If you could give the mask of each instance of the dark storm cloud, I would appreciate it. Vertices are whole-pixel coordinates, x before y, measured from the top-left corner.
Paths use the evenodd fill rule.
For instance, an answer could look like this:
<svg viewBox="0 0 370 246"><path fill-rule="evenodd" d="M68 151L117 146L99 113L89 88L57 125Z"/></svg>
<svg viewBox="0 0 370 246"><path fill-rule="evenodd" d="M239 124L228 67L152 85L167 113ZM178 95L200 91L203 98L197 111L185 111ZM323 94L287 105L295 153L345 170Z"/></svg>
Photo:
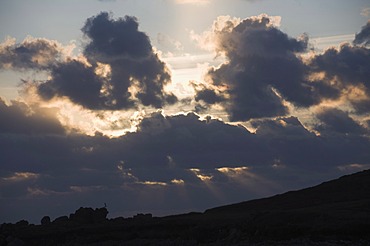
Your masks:
<svg viewBox="0 0 370 246"><path fill-rule="evenodd" d="M198 101L203 101L208 104L212 104L219 103L225 101L225 98L221 95L215 91L211 89L204 88L202 89L197 91L197 95L196 93L195 99L198 103Z"/></svg>
<svg viewBox="0 0 370 246"><path fill-rule="evenodd" d="M321 128L323 134L317 135L309 131L302 125L298 119L294 117L284 118L278 118L274 120L265 120L254 122L256 128L257 126L256 135L259 140L264 142L269 147L268 152L278 160L278 163L286 165L286 173L295 169L305 170L311 172L321 171L326 172L329 170L334 171L338 166L356 163L361 164L368 164L370 156L366 150L370 145L368 134L359 134L357 132L333 134L333 130L341 130L345 128L356 128L351 120L342 116L337 116L342 119L342 123L332 123L329 116L318 116L325 120L327 127L331 123L332 131L330 135L328 129Z"/></svg>
<svg viewBox="0 0 370 246"><path fill-rule="evenodd" d="M343 111L335 108L324 108L321 112L317 114L317 118L323 123L316 128L320 132L327 133L328 131L332 133L335 132L343 134L364 134L368 131L366 129L349 116L348 112Z"/></svg>
<svg viewBox="0 0 370 246"><path fill-rule="evenodd" d="M127 16L114 21L109 14L105 12L103 12L98 15L88 19L81 31L91 40L86 46L84 52L86 56L90 58L92 57L104 63L109 63L115 59L121 59L127 57L133 59L143 58L143 59L153 55L149 37L144 33L138 30L139 23L135 17Z"/></svg>
<svg viewBox="0 0 370 246"><path fill-rule="evenodd" d="M66 96L85 107L91 109L126 109L134 107L137 101L145 106L152 106L160 109L163 105L176 103L177 99L173 94L164 91L164 86L169 83L171 79L170 74L166 66L158 57L154 52L148 36L144 33L138 30L138 23L136 18L128 16L114 20L108 13L102 12L99 15L89 18L82 29L83 32L89 40L84 50L84 54L92 66L89 67L78 62L74 61L58 66L52 70L52 79L44 84L40 85L40 92L46 100L52 96ZM94 74L101 64L109 65L107 75L105 78Z"/></svg>
<svg viewBox="0 0 370 246"><path fill-rule="evenodd" d="M368 21L366 25L362 27L362 30L358 33L355 36L355 40L353 42L354 44L359 45L370 45L370 21Z"/></svg>
<svg viewBox="0 0 370 246"><path fill-rule="evenodd" d="M11 40L7 40L7 41L0 45L0 69L16 69L14 70L23 69L36 69L41 70L48 69L51 65L55 64L57 60L61 58L61 46L57 42L44 39L39 39L27 38L21 44L17 44Z"/></svg>
<svg viewBox="0 0 370 246"><path fill-rule="evenodd" d="M64 63L61 63L51 69L51 75L52 79L38 85L38 92L44 100L49 100L56 96L62 97L63 96L67 96L73 102L80 105L87 106L92 109L101 109L107 107L105 98L101 96L100 92L105 81L102 77L96 75L93 67L90 67L76 60L72 60Z"/></svg>
<svg viewBox="0 0 370 246"><path fill-rule="evenodd" d="M288 189L309 185L340 174L338 166L343 165L368 163L370 159L368 150L370 146L369 139L363 134L325 134L318 136L306 129L297 118L292 117L253 121L253 125L257 130L253 134L242 126L230 125L210 117L201 120L196 114L165 116L158 112L144 118L138 126L138 130L120 137L111 139L98 134L94 136L54 134L46 135L21 134L13 130L13 134L1 133L0 141L1 187L16 191L10 199L8 193L1 193L1 211L11 211L21 201L29 199L31 203L36 201L55 202L64 200L66 210L72 204L76 206L96 204L100 206L106 202L111 205L110 211L121 214L123 210L141 208L152 211L156 209L170 209L172 205L178 208L183 206L199 210L219 204L251 198L263 194L270 194ZM338 117L344 119L340 125L346 125L346 129L356 129L344 115ZM43 213L56 214L53 206L37 205L44 208ZM335 125L330 117L320 116L325 125ZM319 169L321 174L314 180L312 173ZM15 124L16 117L9 117L9 125ZM34 214L39 219L46 214ZM291 177L300 174L293 182ZM149 200L156 200L155 204ZM14 203L11 207L7 205Z"/></svg>
<svg viewBox="0 0 370 246"><path fill-rule="evenodd" d="M8 106L0 97L0 134L35 134L39 135L50 134L64 134L64 129L56 118L56 114L54 110L50 109L35 107L31 108L27 105L21 102L14 101Z"/></svg>
<svg viewBox="0 0 370 246"><path fill-rule="evenodd" d="M39 172L44 170L53 170L57 173L64 173L72 171L84 172L85 177L94 174L94 170L101 174L118 172L117 166L121 165L124 170L131 170L133 175L143 181L150 178L158 181L167 182L174 178L187 180L190 173L183 171L192 168L196 168L212 170L223 166L236 167L241 166L270 167L276 159L281 159L286 165L306 167L314 163L319 164L325 160L330 163L322 166L329 169L344 163L337 159L337 155L352 157L352 153L330 153L329 157L322 155L325 150L334 149L338 146L349 146L357 141L364 143L368 142L365 137L360 136L354 123L344 116L336 116L345 119L337 123L336 130L340 125L352 133L343 136L354 137L349 142L335 143L334 139L339 136L326 135L324 139L307 130L297 118L293 117L254 121L252 125L258 129L253 134L241 126L228 125L221 121L209 118L200 121L198 116L194 114L171 116L164 116L160 113L155 113L142 121L138 127L138 131L118 138L112 139L97 135L93 137L88 137L80 135L68 136L57 136L50 138L31 137L22 142L24 149L33 157L25 155L14 157L13 164L18 163L20 167L30 159L33 163L31 172ZM10 150L19 146L20 142L13 142L8 138L3 138L3 146L7 146L8 150L4 158L10 160L8 153L15 153L16 149ZM334 125L333 120L328 116L319 115L325 125ZM22 171L14 168L18 165L11 165L9 161L9 171ZM360 153L369 143L360 148L355 144L352 150L357 148ZM48 149L48 153L43 153L44 149ZM329 140L330 146L326 145Z"/></svg>
<svg viewBox="0 0 370 246"><path fill-rule="evenodd" d="M366 85L366 87L370 87L370 73L369 69L370 63L370 50L364 47L351 46L347 45L342 45L339 49L331 48L326 51L322 54L316 56L311 62L311 67L316 71L320 72L324 72L327 77L326 79L330 80L335 77L339 78L340 82L344 84L344 86L349 85L358 85L362 83Z"/></svg>
<svg viewBox="0 0 370 246"><path fill-rule="evenodd" d="M320 101L320 90L314 87L321 86L321 90L325 93L325 89L320 83L316 85L306 81L306 68L302 61L297 57L297 53L306 51L308 39L306 35L298 39L291 38L271 24L271 20L265 15L244 20L230 30L229 24L223 30L216 32L216 50L225 54L229 61L218 68L210 69L207 76L209 81L216 87L226 87L224 91L230 99L226 103L221 103L230 114L231 120L236 121L254 118L277 116L287 114L288 110L283 103L284 99L298 106L306 107L315 104ZM209 100L210 91L198 91L197 99L209 103L219 103L219 101Z"/></svg>
<svg viewBox="0 0 370 246"><path fill-rule="evenodd" d="M225 163L242 163L255 161L253 156L248 157L250 152L261 153L258 149L260 147L258 143L253 141L253 135L247 131L244 127L228 125L221 121L209 118L205 121L200 121L198 116L192 113L188 113L190 114L165 117L159 113L150 118L146 119L140 124L138 133L131 136L136 138L135 142L145 147L148 143L155 148L146 150L147 156L141 157L148 160L142 163L150 163L150 160L156 160L155 155L165 156L169 155L174 159L179 166L189 168L199 165L203 167L212 168ZM138 139L145 141L142 143L138 142Z"/></svg>

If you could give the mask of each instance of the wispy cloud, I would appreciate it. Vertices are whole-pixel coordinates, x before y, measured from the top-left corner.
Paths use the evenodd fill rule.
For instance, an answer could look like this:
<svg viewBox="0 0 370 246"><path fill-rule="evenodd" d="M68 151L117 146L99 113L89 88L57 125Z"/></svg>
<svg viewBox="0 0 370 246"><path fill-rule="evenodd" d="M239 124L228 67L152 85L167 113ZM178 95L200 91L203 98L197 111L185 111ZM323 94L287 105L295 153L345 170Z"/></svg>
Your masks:
<svg viewBox="0 0 370 246"><path fill-rule="evenodd" d="M355 34L347 34L343 35L339 35L331 36L319 37L311 38L310 41L318 51L322 51L326 49L331 47L338 46L343 43L349 43L353 41L355 37Z"/></svg>

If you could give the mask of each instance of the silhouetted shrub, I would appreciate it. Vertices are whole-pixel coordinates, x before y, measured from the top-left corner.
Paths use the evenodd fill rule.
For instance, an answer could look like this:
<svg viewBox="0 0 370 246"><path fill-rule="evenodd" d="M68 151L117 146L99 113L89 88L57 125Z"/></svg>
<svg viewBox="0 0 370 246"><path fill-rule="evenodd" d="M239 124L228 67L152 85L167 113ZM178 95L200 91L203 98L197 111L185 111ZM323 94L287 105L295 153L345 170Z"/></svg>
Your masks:
<svg viewBox="0 0 370 246"><path fill-rule="evenodd" d="M41 225L47 225L51 223L50 217L48 216L44 216L41 220Z"/></svg>
<svg viewBox="0 0 370 246"><path fill-rule="evenodd" d="M135 219L144 220L148 220L152 219L152 214L148 213L149 214L144 214L140 213L132 217Z"/></svg>

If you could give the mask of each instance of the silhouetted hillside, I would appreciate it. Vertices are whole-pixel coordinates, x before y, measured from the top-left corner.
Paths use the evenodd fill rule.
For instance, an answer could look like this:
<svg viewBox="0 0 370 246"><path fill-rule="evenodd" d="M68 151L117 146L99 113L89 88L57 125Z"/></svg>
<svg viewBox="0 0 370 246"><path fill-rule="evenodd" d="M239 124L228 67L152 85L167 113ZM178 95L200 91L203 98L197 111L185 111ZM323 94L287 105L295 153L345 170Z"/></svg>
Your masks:
<svg viewBox="0 0 370 246"><path fill-rule="evenodd" d="M149 214L139 214L131 218L123 218L107 219L108 210L104 208L81 208L69 216L64 216L51 220L49 216L42 217L40 225L30 225L25 219L14 224L2 224L0 228L0 245L203 245L323 245L370 245L370 170L335 179L317 186L297 191L293 191L271 197L210 209L202 213L193 213L156 218Z"/></svg>
<svg viewBox="0 0 370 246"><path fill-rule="evenodd" d="M323 209L328 208L332 205L337 205L343 208L352 203L356 203L356 201L362 201L364 202L370 199L370 170L366 170L352 175L347 175L335 180L325 182L317 186L296 191L292 191L279 195L267 198L259 199L221 207L210 209L205 212L208 213L241 213L253 211L270 210L284 210L299 209L319 207Z"/></svg>

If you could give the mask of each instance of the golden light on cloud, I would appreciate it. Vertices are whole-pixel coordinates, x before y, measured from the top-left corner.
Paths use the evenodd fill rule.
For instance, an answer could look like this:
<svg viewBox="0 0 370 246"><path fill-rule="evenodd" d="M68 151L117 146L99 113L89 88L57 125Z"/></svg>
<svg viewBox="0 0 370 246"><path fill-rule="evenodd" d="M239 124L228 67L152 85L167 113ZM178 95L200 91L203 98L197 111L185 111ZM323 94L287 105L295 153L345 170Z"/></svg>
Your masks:
<svg viewBox="0 0 370 246"><path fill-rule="evenodd" d="M170 181L172 182L170 183L178 185L182 185L186 182L184 180L180 179L174 179Z"/></svg>
<svg viewBox="0 0 370 246"><path fill-rule="evenodd" d="M137 100L138 98L137 99L137 94L141 91L140 86L140 82L136 79L132 77L129 78L130 84L130 85L128 89L128 92L131 94L130 97L131 100Z"/></svg>
<svg viewBox="0 0 370 246"><path fill-rule="evenodd" d="M226 167L216 168L216 170L225 175L232 180L251 192L261 195L262 194L269 194L275 189L279 190L279 185L263 177L252 172L250 167L240 166L242 167Z"/></svg>
<svg viewBox="0 0 370 246"><path fill-rule="evenodd" d="M351 86L345 91L345 95L346 93L348 97L351 101L359 101L369 99L369 97L367 94L367 89L365 85L361 84L359 85L355 86Z"/></svg>
<svg viewBox="0 0 370 246"><path fill-rule="evenodd" d="M95 69L95 74L102 77L106 78L110 76L111 74L111 68L109 64L105 64L97 62L97 67Z"/></svg>
<svg viewBox="0 0 370 246"><path fill-rule="evenodd" d="M131 169L125 169L124 167L124 163L125 162L121 161L120 162L117 166L118 171L122 176L124 178L131 180L135 182L139 182L139 179L133 174Z"/></svg>
<svg viewBox="0 0 370 246"><path fill-rule="evenodd" d="M163 182L153 181L146 181L142 182L138 182L138 183L151 186L167 186L167 183Z"/></svg>
<svg viewBox="0 0 370 246"><path fill-rule="evenodd" d="M213 180L214 176L211 174L207 174L197 168L190 168L192 169L188 169L201 181L202 181L202 185L208 189L211 194L220 201L223 201L224 199L224 195L215 182L213 182Z"/></svg>
<svg viewBox="0 0 370 246"><path fill-rule="evenodd" d="M210 175L197 174L197 177L204 182L209 181L213 178L213 177L214 176Z"/></svg>
<svg viewBox="0 0 370 246"><path fill-rule="evenodd" d="M248 167L237 167L233 168L229 167L223 167L215 169L220 172L229 176L234 176L239 175L246 171L246 170L250 170L249 169Z"/></svg>
<svg viewBox="0 0 370 246"><path fill-rule="evenodd" d="M39 178L40 175L35 173L29 172L15 172L12 176L4 178L2 178L3 180L8 181L16 182Z"/></svg>
<svg viewBox="0 0 370 246"><path fill-rule="evenodd" d="M202 174L200 170L201 169L193 168L189 170L194 173L197 177L199 179L204 182L206 182L212 180L213 176L214 175L208 175L203 173Z"/></svg>
<svg viewBox="0 0 370 246"><path fill-rule="evenodd" d="M129 132L133 132L137 130L137 126L146 112L130 110L126 111L111 111L107 110L101 111L94 111L85 109L80 106L74 104L64 97L63 99L57 99L47 103L40 102L41 107L54 108L58 109L58 113L57 115L58 119L67 130L80 132L87 135L94 136L97 131L108 137L118 137L124 135Z"/></svg>
<svg viewBox="0 0 370 246"><path fill-rule="evenodd" d="M320 104L310 107L309 111L314 113L315 114L322 111L325 108L339 108L343 111L351 112L353 111L353 107L352 103L358 103L358 102L370 100L370 95L368 95L367 90L363 84L359 84L355 86L349 86L345 88L342 89L341 95L338 99L330 100L331 99L323 100ZM358 120L363 120L365 119L361 116L362 117L356 117L356 115L354 115L350 117L352 117Z"/></svg>

